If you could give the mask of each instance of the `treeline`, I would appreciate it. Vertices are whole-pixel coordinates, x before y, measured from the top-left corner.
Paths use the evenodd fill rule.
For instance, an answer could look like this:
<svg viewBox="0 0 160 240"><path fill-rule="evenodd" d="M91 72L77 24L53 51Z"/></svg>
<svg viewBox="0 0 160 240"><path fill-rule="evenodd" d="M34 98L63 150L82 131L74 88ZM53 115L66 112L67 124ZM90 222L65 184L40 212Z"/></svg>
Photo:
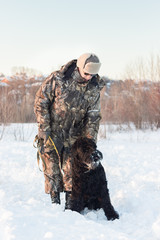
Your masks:
<svg viewBox="0 0 160 240"><path fill-rule="evenodd" d="M28 123L35 122L35 117L33 109L35 96L37 90L42 82L45 78L44 76L38 76L30 77L25 73L22 73L14 75L8 79L3 79L0 83L0 123L6 124L9 123Z"/></svg>
<svg viewBox="0 0 160 240"><path fill-rule="evenodd" d="M102 119L102 123L108 122L106 123L121 124L129 124L133 123L137 129L154 128L160 128L160 82L142 81L136 82L132 80L118 81L112 81L106 80L106 88L103 90L101 98Z"/></svg>
<svg viewBox="0 0 160 240"><path fill-rule="evenodd" d="M138 129L149 128L160 128L160 82L146 81L141 81L137 82L132 80L116 81L110 80L104 77L106 85L102 91L101 97L101 101L102 123L125 124L130 125L132 122ZM34 111L33 112L34 104L35 94L38 89L45 78L44 76L40 76L28 77L26 73L22 73L16 74L6 80L3 78L0 83L0 124L17 123L28 123L36 121Z"/></svg>

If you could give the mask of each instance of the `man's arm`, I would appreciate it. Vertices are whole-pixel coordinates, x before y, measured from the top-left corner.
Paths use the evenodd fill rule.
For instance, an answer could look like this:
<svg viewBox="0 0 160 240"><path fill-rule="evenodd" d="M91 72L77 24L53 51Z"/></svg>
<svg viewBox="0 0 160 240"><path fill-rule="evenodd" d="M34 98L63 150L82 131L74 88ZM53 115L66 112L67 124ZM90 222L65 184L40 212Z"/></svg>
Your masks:
<svg viewBox="0 0 160 240"><path fill-rule="evenodd" d="M34 111L36 115L38 126L38 135L39 137L44 139L44 141L46 141L51 132L51 128L50 121L51 121L50 116L50 106L53 101L54 95L55 86L55 82L53 79L53 74L51 74L43 83L39 89L36 94L34 107Z"/></svg>
<svg viewBox="0 0 160 240"><path fill-rule="evenodd" d="M97 136L99 128L99 124L101 119L100 108L100 94L97 94L97 96L95 100L92 104L88 109L88 110L86 114L85 121L85 125L83 133L85 137L92 138L96 143L97 141Z"/></svg>

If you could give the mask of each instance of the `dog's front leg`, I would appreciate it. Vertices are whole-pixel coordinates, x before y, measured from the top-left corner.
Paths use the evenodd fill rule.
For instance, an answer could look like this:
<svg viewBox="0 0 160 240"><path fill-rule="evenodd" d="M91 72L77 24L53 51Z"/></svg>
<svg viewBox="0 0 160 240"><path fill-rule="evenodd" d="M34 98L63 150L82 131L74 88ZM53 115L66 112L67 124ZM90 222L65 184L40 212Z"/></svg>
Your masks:
<svg viewBox="0 0 160 240"><path fill-rule="evenodd" d="M76 198L77 199L72 200L72 206L71 210L76 211L80 213L84 208L84 201L82 197L80 196Z"/></svg>
<svg viewBox="0 0 160 240"><path fill-rule="evenodd" d="M109 191L107 187L107 184L105 184L102 186L101 193L101 205L103 209L108 220L112 220L119 219L119 214L115 211L113 206L112 206L109 194Z"/></svg>

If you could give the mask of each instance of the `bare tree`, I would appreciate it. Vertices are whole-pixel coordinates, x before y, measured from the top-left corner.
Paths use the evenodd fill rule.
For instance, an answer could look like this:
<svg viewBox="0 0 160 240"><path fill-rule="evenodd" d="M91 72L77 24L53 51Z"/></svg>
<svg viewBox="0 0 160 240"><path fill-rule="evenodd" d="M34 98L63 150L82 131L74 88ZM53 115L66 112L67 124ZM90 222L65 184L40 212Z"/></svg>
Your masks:
<svg viewBox="0 0 160 240"><path fill-rule="evenodd" d="M148 80L156 82L160 81L160 56L158 55L150 54L149 58L147 59L140 58L133 62L127 65L126 70L123 77L125 79L132 79L136 81L144 81Z"/></svg>

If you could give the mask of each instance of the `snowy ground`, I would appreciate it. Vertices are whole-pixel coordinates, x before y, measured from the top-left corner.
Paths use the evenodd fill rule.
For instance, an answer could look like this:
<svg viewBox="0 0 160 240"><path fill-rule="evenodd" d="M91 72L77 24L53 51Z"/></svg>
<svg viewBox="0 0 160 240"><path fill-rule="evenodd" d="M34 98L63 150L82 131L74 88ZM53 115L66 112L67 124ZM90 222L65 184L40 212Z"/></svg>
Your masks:
<svg viewBox="0 0 160 240"><path fill-rule="evenodd" d="M20 240L41 240L45 239L62 240L137 240L160 240L160 145L159 141L160 135L160 131L132 131L119 133L114 131L107 134L107 139L99 139L98 145L104 156L103 164L107 175L112 202L115 208L120 213L120 219L112 222L106 220L105 216L102 210L96 211L89 211L85 210L83 215L68 210L64 212L64 194L61 194L62 202L62 206L57 206L51 205L49 196L44 193L44 182L43 175L38 169L36 161L36 150L33 146L33 138L36 132L36 125L14 125L8 126L5 130L5 134L0 143L0 240L7 240L13 239Z"/></svg>

